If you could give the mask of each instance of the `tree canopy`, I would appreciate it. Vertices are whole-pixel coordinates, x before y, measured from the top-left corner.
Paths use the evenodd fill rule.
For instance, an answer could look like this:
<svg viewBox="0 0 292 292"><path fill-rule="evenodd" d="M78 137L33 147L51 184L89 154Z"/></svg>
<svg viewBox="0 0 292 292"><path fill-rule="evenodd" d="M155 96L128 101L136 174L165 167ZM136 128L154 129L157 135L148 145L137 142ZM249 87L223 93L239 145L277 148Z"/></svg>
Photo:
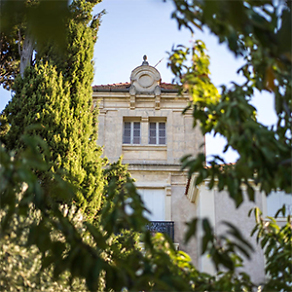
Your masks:
<svg viewBox="0 0 292 292"><path fill-rule="evenodd" d="M1 124L2 132L0 138L6 149L20 151L24 147L21 137L24 133L41 137L47 142L50 152L50 167L38 175L43 184L53 183L48 177L48 172L65 171L63 175L65 180L70 181L75 187L74 201L81 207L94 215L99 208L102 196L103 180L101 173L102 162L100 148L96 145L97 135L96 125L97 121L96 111L93 107L92 97L93 64L92 66L93 50L99 23L99 17L92 19L91 12L93 7L98 1L91 2L85 1L74 1L68 9L71 19L55 15L64 25L59 24L66 34L66 44L61 52L55 44L58 40L58 34L54 40L49 39L45 41L38 35L38 31L23 35L24 39L21 50L25 50L25 38L33 40L33 45L35 58L33 66L28 65L21 76L15 78L13 88L14 96L3 112L1 118ZM42 2L38 4L25 2L29 9L46 9L41 5L47 5ZM34 18L28 21L15 24L19 26L35 27Z"/></svg>
<svg viewBox="0 0 292 292"><path fill-rule="evenodd" d="M252 249L236 227L227 222L229 238L224 234L214 234L213 228L205 218L195 218L189 222L185 240L189 241L200 224L203 230L202 245L204 254L208 254L217 269L217 275L202 274L192 264L188 255L175 249L171 239L158 233L154 238L146 228L148 221L143 214L145 208L127 171L120 160L101 170L100 150L96 145L95 118L91 100L92 64L93 44L95 40L99 19L90 17L92 8L98 1L75 0L69 6L55 6L55 14L68 9L68 18L65 22L66 44L60 57L53 38L45 42L32 30L28 30L30 19L26 11L43 8L44 1L19 1L23 11L15 10L24 17L4 32L6 43L1 43L1 58L7 58L6 75L1 81L8 86L13 85L15 96L1 117L0 174L1 261L0 284L1 289L35 290L44 287L51 290L128 291L250 291L258 286L240 268L244 257L249 257ZM190 28L207 26L223 42L227 42L233 52L244 56L246 63L240 70L246 78L244 85L233 84L232 88L222 87L219 92L210 81L208 67L209 61L202 41L197 41L192 49L177 47L170 56L170 65L183 92L187 90L193 99L188 108L193 110L194 124L199 123L203 134L213 131L227 137L227 146L237 150L241 158L233 165L222 165L223 159L217 156L208 161L212 167L206 167L204 153L195 158L185 157L182 161L184 167L189 169L189 174L198 173L196 184L207 178L211 179L208 187L213 188L217 180L220 191L226 187L237 205L242 203L242 184L246 185L250 200L254 199L254 183L267 193L280 189L291 193L291 94L291 53L284 39L289 39L284 23L288 22L292 3L283 3L280 10L272 1L219 1L191 1L175 0L176 10L173 15L180 24ZM253 232L265 250L267 279L262 288L263 291L291 289L291 218L287 216L287 223L280 228L274 219L263 219L258 209L254 209L256 224ZM278 127L268 128L257 122L254 108L249 103L255 90L269 90L275 94ZM21 51L15 58L16 46L20 44L22 51L27 46L35 51L35 59L23 72L20 76L14 79L21 62ZM95 221L89 217L85 207L95 210L102 203ZM188 66L185 62L189 53L192 57L192 65ZM15 33L21 24L21 38L17 40ZM273 38L279 41L275 46L268 46ZM241 12L239 18L233 16L235 10ZM280 211L285 215L285 207Z"/></svg>
<svg viewBox="0 0 292 292"><path fill-rule="evenodd" d="M227 165L221 156L214 156L207 161L210 167L205 167L205 157L203 153L196 158L186 157L182 160L184 168L188 168L191 174L198 171L197 184L208 178L210 179L209 187L213 188L217 178L219 190L226 188L238 207L243 202L243 187L246 187L250 200L254 200L254 186L258 186L267 195L272 191L282 190L288 193L292 193L291 168L292 164L291 155L291 123L292 119L291 80L291 1L194 1L174 0L176 9L172 16L178 21L179 27L184 26L191 30L208 28L218 39L220 43L226 43L231 51L244 59L244 65L238 69L238 73L244 75L245 81L241 84L233 83L232 86L223 85L217 94L212 87L208 74L208 58L204 52L204 44L200 42L196 43L193 48L175 48L170 58L169 65L181 87L181 91L187 90L194 100L188 107L193 109L194 124L199 124L203 134L210 133L221 135L227 139L225 151L230 147L238 153L239 157L235 164ZM256 116L256 110L250 103L256 90L272 92L275 100L275 111L277 115L277 125L270 127L265 126L258 122ZM186 61L189 54L192 59L192 63L189 67Z"/></svg>

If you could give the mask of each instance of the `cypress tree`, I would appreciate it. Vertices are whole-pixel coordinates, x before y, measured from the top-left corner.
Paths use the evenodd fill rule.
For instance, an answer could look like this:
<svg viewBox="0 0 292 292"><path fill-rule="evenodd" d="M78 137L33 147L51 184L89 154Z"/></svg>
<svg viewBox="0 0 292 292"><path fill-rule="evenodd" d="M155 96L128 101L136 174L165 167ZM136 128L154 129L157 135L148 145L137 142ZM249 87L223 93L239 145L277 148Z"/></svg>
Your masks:
<svg viewBox="0 0 292 292"><path fill-rule="evenodd" d="M8 149L18 151L22 149L21 135L26 132L32 135L40 135L48 144L50 151L50 167L49 172L55 172L61 169L66 170L65 179L71 182L76 188L74 200L87 214L95 214L100 205L103 186L101 150L96 144L97 136L97 124L96 113L92 104L92 96L93 66L92 62L94 45L99 23L98 18L92 20L91 14L93 6L100 1L92 1L78 0L71 4L72 16L68 24L68 37L66 51L60 56L51 44L46 51L36 52L36 61L34 66L26 68L23 78L19 76L16 80L14 86L15 95L3 112L1 118L1 140ZM44 173L39 175L43 183L48 183L47 175Z"/></svg>

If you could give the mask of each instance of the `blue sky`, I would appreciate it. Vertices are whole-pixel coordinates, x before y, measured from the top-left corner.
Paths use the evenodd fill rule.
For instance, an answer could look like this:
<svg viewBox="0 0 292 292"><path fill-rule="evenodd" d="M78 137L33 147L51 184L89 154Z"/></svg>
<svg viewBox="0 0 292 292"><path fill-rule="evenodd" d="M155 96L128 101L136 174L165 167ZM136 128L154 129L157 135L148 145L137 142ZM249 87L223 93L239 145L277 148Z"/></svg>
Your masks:
<svg viewBox="0 0 292 292"><path fill-rule="evenodd" d="M150 65L155 65L162 59L156 68L160 71L163 82L171 82L173 77L170 70L166 68L168 52L170 52L173 45L183 44L187 46L191 44L192 40L199 39L203 40L207 46L210 57L210 68L212 81L217 86L230 83L232 81L241 82L242 78L235 73L242 63L242 60L235 58L228 50L225 45L220 45L216 37L210 35L208 31L202 32L198 31L192 36L190 32L186 29L178 30L176 21L171 18L171 14L174 9L173 5L171 1L164 2L160 0L104 0L102 3L97 5L94 10L96 14L105 9L106 13L102 18L102 22L99 30L97 42L95 46L94 63L95 72L94 85L103 84L125 82L129 81L131 71L142 63L142 55L147 54ZM266 125L274 124L276 118L273 109L273 98L268 94L257 94L252 103L256 106L259 120ZM224 147L225 141L217 136L214 140L210 135L206 137L206 145L207 155L216 154L220 154ZM10 98L10 93L0 90L0 112L3 109ZM230 163L236 159L236 153L230 151L223 156Z"/></svg>

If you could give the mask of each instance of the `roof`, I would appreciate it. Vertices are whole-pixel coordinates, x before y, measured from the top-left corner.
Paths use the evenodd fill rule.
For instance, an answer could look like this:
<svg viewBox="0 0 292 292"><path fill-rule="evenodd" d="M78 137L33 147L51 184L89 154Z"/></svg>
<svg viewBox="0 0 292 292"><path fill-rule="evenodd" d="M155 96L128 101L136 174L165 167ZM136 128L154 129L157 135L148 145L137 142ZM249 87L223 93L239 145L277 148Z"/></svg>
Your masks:
<svg viewBox="0 0 292 292"><path fill-rule="evenodd" d="M123 83L118 83L103 85L95 85L92 87L94 92L125 92L129 91L131 84L130 82L127 82ZM178 90L177 85L174 84L161 82L160 85L161 91L164 92L178 92Z"/></svg>

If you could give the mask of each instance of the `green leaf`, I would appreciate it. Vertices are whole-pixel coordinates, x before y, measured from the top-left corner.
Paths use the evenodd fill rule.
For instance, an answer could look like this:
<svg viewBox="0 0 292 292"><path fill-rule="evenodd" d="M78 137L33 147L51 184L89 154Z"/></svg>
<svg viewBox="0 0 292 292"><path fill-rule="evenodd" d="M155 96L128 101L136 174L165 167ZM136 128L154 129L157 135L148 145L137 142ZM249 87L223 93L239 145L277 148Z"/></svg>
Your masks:
<svg viewBox="0 0 292 292"><path fill-rule="evenodd" d="M186 233L185 234L185 243L188 243L191 238L191 237L196 235L198 220L198 218L195 218L191 221L186 223L186 224L188 227L188 229Z"/></svg>

